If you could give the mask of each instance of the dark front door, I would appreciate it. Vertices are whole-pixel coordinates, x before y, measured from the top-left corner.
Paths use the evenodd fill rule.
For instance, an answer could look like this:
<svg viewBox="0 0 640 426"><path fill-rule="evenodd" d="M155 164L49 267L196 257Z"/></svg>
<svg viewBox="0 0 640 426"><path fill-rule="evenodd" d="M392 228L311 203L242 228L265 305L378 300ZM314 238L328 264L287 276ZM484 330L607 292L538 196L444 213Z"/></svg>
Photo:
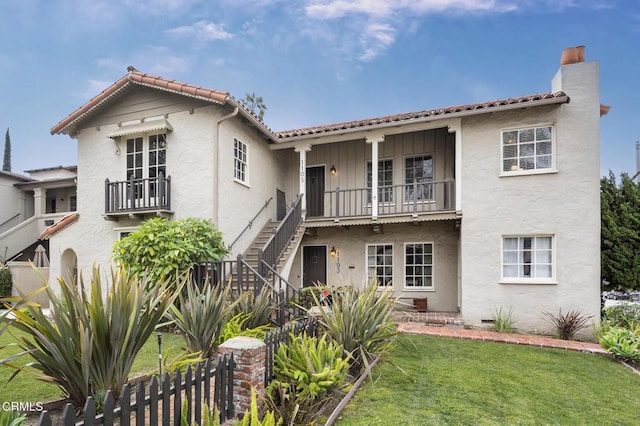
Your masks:
<svg viewBox="0 0 640 426"><path fill-rule="evenodd" d="M282 190L276 189L277 197L276 196L277 210L277 220L280 221L286 216L286 201L285 194Z"/></svg>
<svg viewBox="0 0 640 426"><path fill-rule="evenodd" d="M312 286L318 283L322 284L326 284L326 272L327 250L326 246L303 246L303 287L307 287Z"/></svg>
<svg viewBox="0 0 640 426"><path fill-rule="evenodd" d="M307 217L322 216L324 215L324 201L325 179L325 166L316 166L314 167L310 167L306 169L306 197Z"/></svg>

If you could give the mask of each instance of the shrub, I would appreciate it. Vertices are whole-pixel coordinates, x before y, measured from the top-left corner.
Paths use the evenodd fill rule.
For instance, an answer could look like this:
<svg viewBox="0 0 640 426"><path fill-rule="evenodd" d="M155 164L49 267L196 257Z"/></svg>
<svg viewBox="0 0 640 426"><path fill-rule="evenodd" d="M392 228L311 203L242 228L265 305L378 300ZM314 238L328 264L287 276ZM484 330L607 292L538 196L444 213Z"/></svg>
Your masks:
<svg viewBox="0 0 640 426"><path fill-rule="evenodd" d="M549 312L544 312L543 314L546 318L555 328L556 333L562 340L573 340L577 332L586 326L592 317L591 315L583 315L580 311L572 310L564 314L563 314L561 308L558 314L554 314Z"/></svg>
<svg viewBox="0 0 640 426"><path fill-rule="evenodd" d="M619 327L612 327L608 330L603 332L599 337L599 342L603 348L615 356L625 361L636 362L640 361L640 337L630 330Z"/></svg>
<svg viewBox="0 0 640 426"><path fill-rule="evenodd" d="M220 260L227 252L221 234L210 221L196 218L189 218L178 221L170 221L160 218L153 218L144 222L141 227L126 237L115 243L113 250L114 259L119 265L124 265L139 277L146 276L152 286L155 282L188 270L198 262Z"/></svg>
<svg viewBox="0 0 640 426"><path fill-rule="evenodd" d="M225 324L230 317L238 300L230 302L230 285L219 284L215 286L205 285L203 289L190 280L186 287L186 292L182 292L179 297L179 307L174 305L170 307L169 317L173 325L181 332L188 351L192 353L201 352L204 359L215 356L217 346Z"/></svg>
<svg viewBox="0 0 640 426"><path fill-rule="evenodd" d="M206 402L203 406L201 423L199 425L194 422L190 425L192 426L221 426L220 417L220 413L218 409L214 404L214 410L210 410L208 405ZM182 404L181 413L181 417L180 426L190 426L187 418L188 405L188 401L185 399Z"/></svg>
<svg viewBox="0 0 640 426"><path fill-rule="evenodd" d="M79 285L59 277L60 297L50 287L45 287L51 306L51 320L47 318L39 305L27 305L28 312L16 310L13 326L27 335L18 338L21 349L32 358L26 366L31 371L36 370L40 379L57 385L76 407L81 408L88 396L103 394L110 389L117 398L128 378L134 359L177 297L171 293L167 282L160 282L146 293L143 283L124 269L111 272L111 278L105 298L103 294L103 281L98 267L94 266L91 281L87 287L81 277ZM26 369L17 367L17 374Z"/></svg>
<svg viewBox="0 0 640 426"><path fill-rule="evenodd" d="M324 395L342 386L346 378L347 372L349 366L348 357L343 357L343 348L334 342L329 341L326 333L320 339L303 334L297 336L290 334L290 341L286 344L280 344L274 356L274 370L275 380L293 384L302 395L307 395L311 398L316 398Z"/></svg>
<svg viewBox="0 0 640 426"><path fill-rule="evenodd" d="M0 298L10 297L12 294L12 289L13 285L11 272L8 266L4 265L5 266L0 266Z"/></svg>
<svg viewBox="0 0 640 426"><path fill-rule="evenodd" d="M492 317L493 323L492 330L497 332L504 333L512 333L516 331L515 322L512 315L512 310L513 309L509 308L508 312L504 312L502 307L492 312Z"/></svg>
<svg viewBox="0 0 640 426"><path fill-rule="evenodd" d="M316 301L320 299L322 289L317 286L313 286L309 287L305 287L300 290L299 295L299 306L305 309L308 309L316 305Z"/></svg>
<svg viewBox="0 0 640 426"><path fill-rule="evenodd" d="M640 327L640 305L625 304L623 305L607 307L603 309L603 320L607 321L611 325L615 327L623 327L631 330Z"/></svg>
<svg viewBox="0 0 640 426"><path fill-rule="evenodd" d="M380 291L376 279L362 291L350 287L342 287L340 297L334 297L331 306L322 306L316 297L315 302L319 307L321 315L320 323L330 338L342 346L346 354L350 355L349 361L350 365L349 372L354 375L358 375L369 363L376 356L387 350L397 335L397 327L392 323L391 316L396 302L389 290Z"/></svg>
<svg viewBox="0 0 640 426"><path fill-rule="evenodd" d="M221 344L227 340L235 337L242 336L253 337L264 341L264 336L267 331L271 329L271 327L267 325L260 325L256 327L247 328L246 325L250 320L252 318L250 314L240 312L226 322L218 340L218 344Z"/></svg>

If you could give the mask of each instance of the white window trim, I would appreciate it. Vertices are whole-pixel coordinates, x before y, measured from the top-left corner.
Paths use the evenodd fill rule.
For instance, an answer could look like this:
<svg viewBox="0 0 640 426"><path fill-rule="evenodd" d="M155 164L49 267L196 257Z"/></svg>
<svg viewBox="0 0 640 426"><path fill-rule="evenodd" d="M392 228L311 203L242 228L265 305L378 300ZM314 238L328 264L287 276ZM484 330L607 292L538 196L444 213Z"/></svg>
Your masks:
<svg viewBox="0 0 640 426"><path fill-rule="evenodd" d="M500 157L499 162L500 177L525 176L530 175L551 174L558 173L556 162L557 155L556 138L556 127L555 123L541 123L524 126L504 128L500 129L499 142ZM551 127L552 135L551 139L552 153L552 163L550 168L525 170L508 171L504 171L503 168L504 161L503 136L505 132L539 128L542 127Z"/></svg>
<svg viewBox="0 0 640 426"><path fill-rule="evenodd" d="M506 234L501 236L500 241L500 279L499 284L537 285L557 285L557 263L556 234L538 233L531 234L525 233L522 234ZM504 269L504 254L503 250L505 238L521 238L524 237L550 237L551 241L552 259L551 258L552 272L552 276L548 278L533 277L529 278L507 277L503 277Z"/></svg>
<svg viewBox="0 0 640 426"><path fill-rule="evenodd" d="M402 205L411 205L415 202L411 200L407 201L405 197L406 173L406 159L411 158L430 156L432 160L432 183L435 183L437 181L436 176L436 158L434 152L425 152L421 153L406 154L402 156L402 161L402 182L401 180L402 190L401 194L402 196ZM425 200L417 200L416 203L421 204L431 203L435 203L435 198Z"/></svg>
<svg viewBox="0 0 640 426"><path fill-rule="evenodd" d="M369 285L373 277L369 277L368 251L369 246L385 246L390 245L392 248L392 253L391 257L392 261L391 265L392 271L390 285L378 285L377 289L378 291L382 290L393 289L395 286L395 282L394 277L396 272L395 263L395 255L396 257L394 242L379 242L377 243L367 243L365 246L365 276L367 281L367 285Z"/></svg>
<svg viewBox="0 0 640 426"><path fill-rule="evenodd" d="M150 136L163 134L165 138L165 152L166 156L164 165L167 172L165 179L168 175L169 141L169 133L160 132L150 132L130 134L122 137L120 143L124 145L122 151L124 154L121 159L123 165L122 169L123 177L123 181L127 181L127 158L128 154L127 147L127 141L130 139L142 138L142 152L143 162L142 167L143 173L142 177L148 179L149 177L149 170L150 166L149 162L150 144Z"/></svg>
<svg viewBox="0 0 640 426"><path fill-rule="evenodd" d="M249 164L250 160L249 145L241 140L240 138L234 136L233 159L233 181L247 187L250 187L249 178L250 178L249 171ZM235 143L236 141L245 146L246 154L245 171L245 179L243 180L236 177L236 172L235 163L236 159L235 152Z"/></svg>
<svg viewBox="0 0 640 426"><path fill-rule="evenodd" d="M139 226L131 226L127 227L118 227L113 229L116 233L116 240L119 241L123 238L123 234L126 233L131 233L139 229Z"/></svg>
<svg viewBox="0 0 640 426"><path fill-rule="evenodd" d="M435 243L432 241L418 241L414 242L405 242L403 246L403 292L436 292L435 279L436 275L435 260L436 259L435 252ZM431 267L432 269L431 278L432 286L423 286L419 287L415 286L406 286L406 247L411 244L431 244L432 252L431 250L432 261Z"/></svg>

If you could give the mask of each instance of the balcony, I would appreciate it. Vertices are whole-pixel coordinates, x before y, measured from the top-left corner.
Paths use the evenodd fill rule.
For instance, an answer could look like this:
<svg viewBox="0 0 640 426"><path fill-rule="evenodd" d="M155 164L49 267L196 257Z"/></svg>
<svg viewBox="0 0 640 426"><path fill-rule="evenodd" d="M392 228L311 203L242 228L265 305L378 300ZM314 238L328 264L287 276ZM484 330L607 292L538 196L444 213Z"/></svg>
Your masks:
<svg viewBox="0 0 640 426"><path fill-rule="evenodd" d="M127 181L119 181L111 182L107 178L105 181L105 215L107 219L114 220L118 220L119 216L138 216L142 217L150 215L155 215L165 217L174 213L171 210L171 176L165 178L162 174L158 177L152 178L143 178L131 179Z"/></svg>
<svg viewBox="0 0 640 426"><path fill-rule="evenodd" d="M320 209L325 215L307 215L306 219L308 226L326 226L329 222L346 224L351 223L390 222L400 222L438 219L433 215L440 215L444 219L457 218L456 208L455 185L455 180L419 182L414 180L414 183L397 185L379 186L378 191L378 212L377 217L373 216L371 200L371 188L343 189L337 189L324 192L324 204Z"/></svg>

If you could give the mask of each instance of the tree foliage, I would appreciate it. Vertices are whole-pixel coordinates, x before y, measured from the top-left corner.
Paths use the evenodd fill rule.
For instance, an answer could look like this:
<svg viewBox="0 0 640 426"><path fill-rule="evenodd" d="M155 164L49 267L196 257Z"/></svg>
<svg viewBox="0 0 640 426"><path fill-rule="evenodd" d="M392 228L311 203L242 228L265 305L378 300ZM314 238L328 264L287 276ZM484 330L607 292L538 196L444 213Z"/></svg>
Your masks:
<svg viewBox="0 0 640 426"><path fill-rule="evenodd" d="M261 96L257 96L253 91L251 94L246 94L244 99L240 100L243 106L253 113L261 120L263 120L265 111L268 110Z"/></svg>
<svg viewBox="0 0 640 426"><path fill-rule="evenodd" d="M11 170L11 143L10 138L9 129L8 127L5 136L5 143L4 150L3 165L2 170L5 171L10 172Z"/></svg>
<svg viewBox="0 0 640 426"><path fill-rule="evenodd" d="M622 289L635 290L640 289L640 184L636 183L625 173L621 174L621 182L617 184L615 175L610 171L608 177L601 178L601 275L604 289Z"/></svg>
<svg viewBox="0 0 640 426"><path fill-rule="evenodd" d="M177 221L170 221L159 218L154 218L147 221L138 229L116 243L113 248L113 253L115 262L126 267L137 276L145 276L152 285L157 281L161 281L170 276L174 276L189 269L198 262L220 260L227 252L221 233L214 226L211 221L195 218L188 218Z"/></svg>

